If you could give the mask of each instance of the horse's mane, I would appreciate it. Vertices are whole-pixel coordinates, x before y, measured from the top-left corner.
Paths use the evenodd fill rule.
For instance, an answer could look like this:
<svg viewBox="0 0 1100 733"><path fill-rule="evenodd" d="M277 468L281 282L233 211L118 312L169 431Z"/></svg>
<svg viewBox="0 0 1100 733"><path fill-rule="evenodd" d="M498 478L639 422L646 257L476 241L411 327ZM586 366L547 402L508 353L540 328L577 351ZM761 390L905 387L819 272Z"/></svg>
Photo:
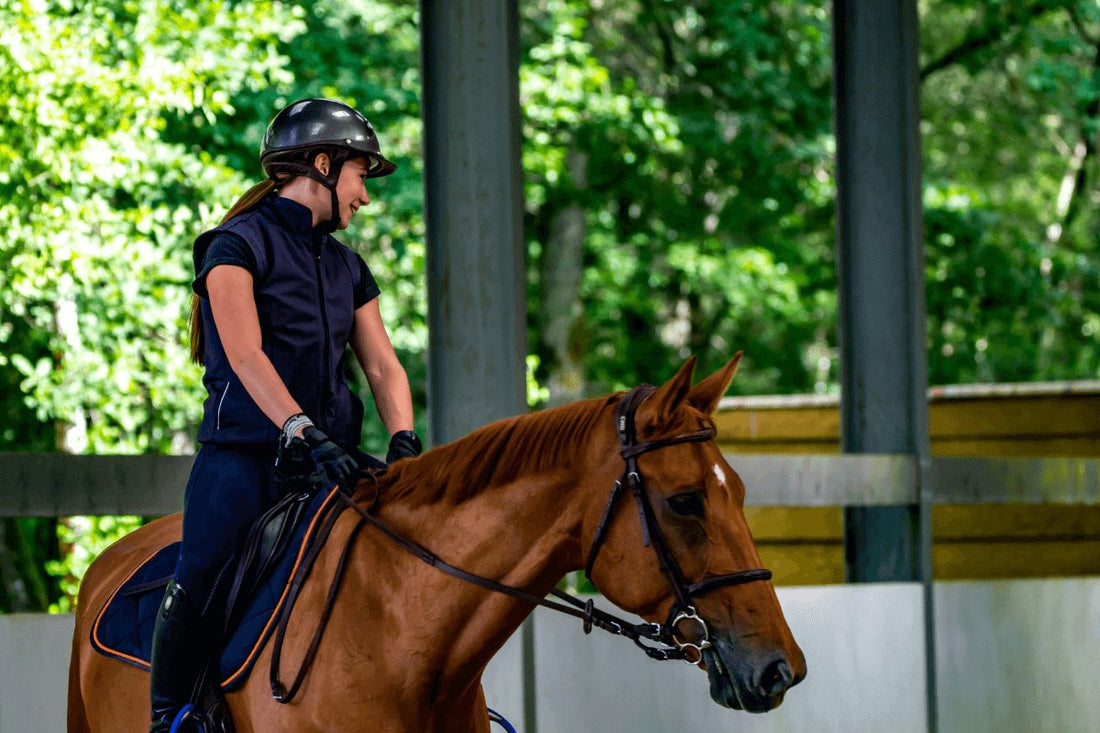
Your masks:
<svg viewBox="0 0 1100 733"><path fill-rule="evenodd" d="M619 394L605 397L579 401L533 413L500 420L478 429L464 437L435 448L416 458L395 463L381 478L380 492L386 502L403 498L428 503L444 499L458 503L490 485L506 483L525 472L537 472L567 465L577 460L596 424L607 415L609 407L618 401Z"/></svg>

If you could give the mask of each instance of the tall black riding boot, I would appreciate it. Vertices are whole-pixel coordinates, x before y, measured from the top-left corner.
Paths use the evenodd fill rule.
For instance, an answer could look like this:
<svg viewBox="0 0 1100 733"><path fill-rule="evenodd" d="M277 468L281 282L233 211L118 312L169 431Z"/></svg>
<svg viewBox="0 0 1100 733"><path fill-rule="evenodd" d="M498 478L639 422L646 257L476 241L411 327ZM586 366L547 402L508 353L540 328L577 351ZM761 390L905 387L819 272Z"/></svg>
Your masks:
<svg viewBox="0 0 1100 733"><path fill-rule="evenodd" d="M150 679L152 720L150 733L168 733L179 710L188 703L203 665L207 660L208 641L202 622L201 609L174 580L169 583L156 618L152 646Z"/></svg>

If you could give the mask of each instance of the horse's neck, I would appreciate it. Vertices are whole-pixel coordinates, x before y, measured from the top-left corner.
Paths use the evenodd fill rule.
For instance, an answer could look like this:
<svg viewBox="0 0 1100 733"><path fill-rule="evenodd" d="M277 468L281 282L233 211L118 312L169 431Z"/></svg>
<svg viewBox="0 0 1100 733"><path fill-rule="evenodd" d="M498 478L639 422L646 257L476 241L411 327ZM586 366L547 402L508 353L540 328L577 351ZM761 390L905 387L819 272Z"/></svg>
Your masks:
<svg viewBox="0 0 1100 733"><path fill-rule="evenodd" d="M575 501L579 477L573 471L561 470L485 489L459 503L385 507L381 518L404 535L415 539L445 561L464 570L542 596L567 572L580 566L579 534L584 512L583 502ZM394 562L400 581L395 593L380 599L406 627L399 631L414 637L419 661L442 681L441 693L466 687L479 677L487 662L532 611L529 604L460 580L391 545L382 549L387 562ZM370 584L373 572L368 566L364 571L364 583Z"/></svg>

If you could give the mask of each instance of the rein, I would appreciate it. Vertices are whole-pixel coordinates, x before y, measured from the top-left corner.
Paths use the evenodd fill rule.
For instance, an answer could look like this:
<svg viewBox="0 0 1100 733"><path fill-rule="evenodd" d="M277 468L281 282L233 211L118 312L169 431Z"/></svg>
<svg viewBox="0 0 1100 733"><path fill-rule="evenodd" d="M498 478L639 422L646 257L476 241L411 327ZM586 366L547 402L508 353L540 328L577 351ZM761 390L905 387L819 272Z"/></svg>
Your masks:
<svg viewBox="0 0 1100 733"><path fill-rule="evenodd" d="M711 647L708 627L693 605L692 598L723 587L771 579L772 573L765 569L747 570L704 579L690 585L663 538L636 459L645 453L678 444L713 440L714 428L638 444L634 419L635 411L656 388L645 384L628 392L617 406L616 425L625 466L622 476L614 484L586 561L585 575L589 578L607 533L614 507L627 485L634 496L642 527L644 545L654 547L660 569L668 579L676 599L664 624L648 622L635 624L595 607L591 599L584 602L556 588L549 592L563 604L467 571L447 563L422 545L390 529L374 515L378 505L377 479L372 473L377 492L367 509L342 492L343 505L336 510L330 508L290 582L286 600L278 614L269 677L273 698L280 703L289 703L297 693L315 657L343 577L353 541L367 523L374 527L392 542L429 565L464 582L581 619L585 635L595 627L630 639L651 658L659 660L681 659L697 666L703 660L703 650ZM293 606L339 515L349 507L360 515L341 551L339 562L313 639L289 689L279 679L281 651ZM693 641L682 639L677 629L682 622L692 622L700 629Z"/></svg>

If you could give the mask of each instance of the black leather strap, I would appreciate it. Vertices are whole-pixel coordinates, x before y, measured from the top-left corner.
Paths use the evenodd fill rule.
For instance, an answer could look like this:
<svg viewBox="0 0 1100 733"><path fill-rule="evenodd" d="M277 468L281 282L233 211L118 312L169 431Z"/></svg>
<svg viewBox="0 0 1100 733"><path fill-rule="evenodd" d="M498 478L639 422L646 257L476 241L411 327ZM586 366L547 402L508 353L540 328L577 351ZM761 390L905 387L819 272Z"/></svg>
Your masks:
<svg viewBox="0 0 1100 733"><path fill-rule="evenodd" d="M643 638L662 643L671 643L671 638L656 624L633 624L580 601L574 597L555 589L550 594L574 606L573 607L552 601L520 589L461 569L441 559L428 549L392 530L368 511L347 498L348 505L390 540L424 562L453 577L489 590L513 597L535 606L541 606L584 620L586 627L596 626L607 631L630 638L637 643ZM675 658L663 655L676 650L654 650L661 653L660 659Z"/></svg>
<svg viewBox="0 0 1100 733"><path fill-rule="evenodd" d="M653 441L638 442L635 418L637 408L656 390L650 385L641 385L625 395L618 405L616 416L616 426L621 445L620 451L625 463L624 474L616 486L624 482L628 484L637 506L645 545L654 547L660 570L668 579L676 600L670 609L669 618L665 625L667 632L672 620L683 610L693 609L692 598L723 587L770 579L773 575L767 569L753 569L700 580L693 584L688 584L678 563L665 542L636 459L645 453L681 443L702 442L713 439L716 430L710 428ZM606 520L601 522L586 565L586 574L589 578L606 528ZM604 517L611 515L611 506L619 492L614 490Z"/></svg>

